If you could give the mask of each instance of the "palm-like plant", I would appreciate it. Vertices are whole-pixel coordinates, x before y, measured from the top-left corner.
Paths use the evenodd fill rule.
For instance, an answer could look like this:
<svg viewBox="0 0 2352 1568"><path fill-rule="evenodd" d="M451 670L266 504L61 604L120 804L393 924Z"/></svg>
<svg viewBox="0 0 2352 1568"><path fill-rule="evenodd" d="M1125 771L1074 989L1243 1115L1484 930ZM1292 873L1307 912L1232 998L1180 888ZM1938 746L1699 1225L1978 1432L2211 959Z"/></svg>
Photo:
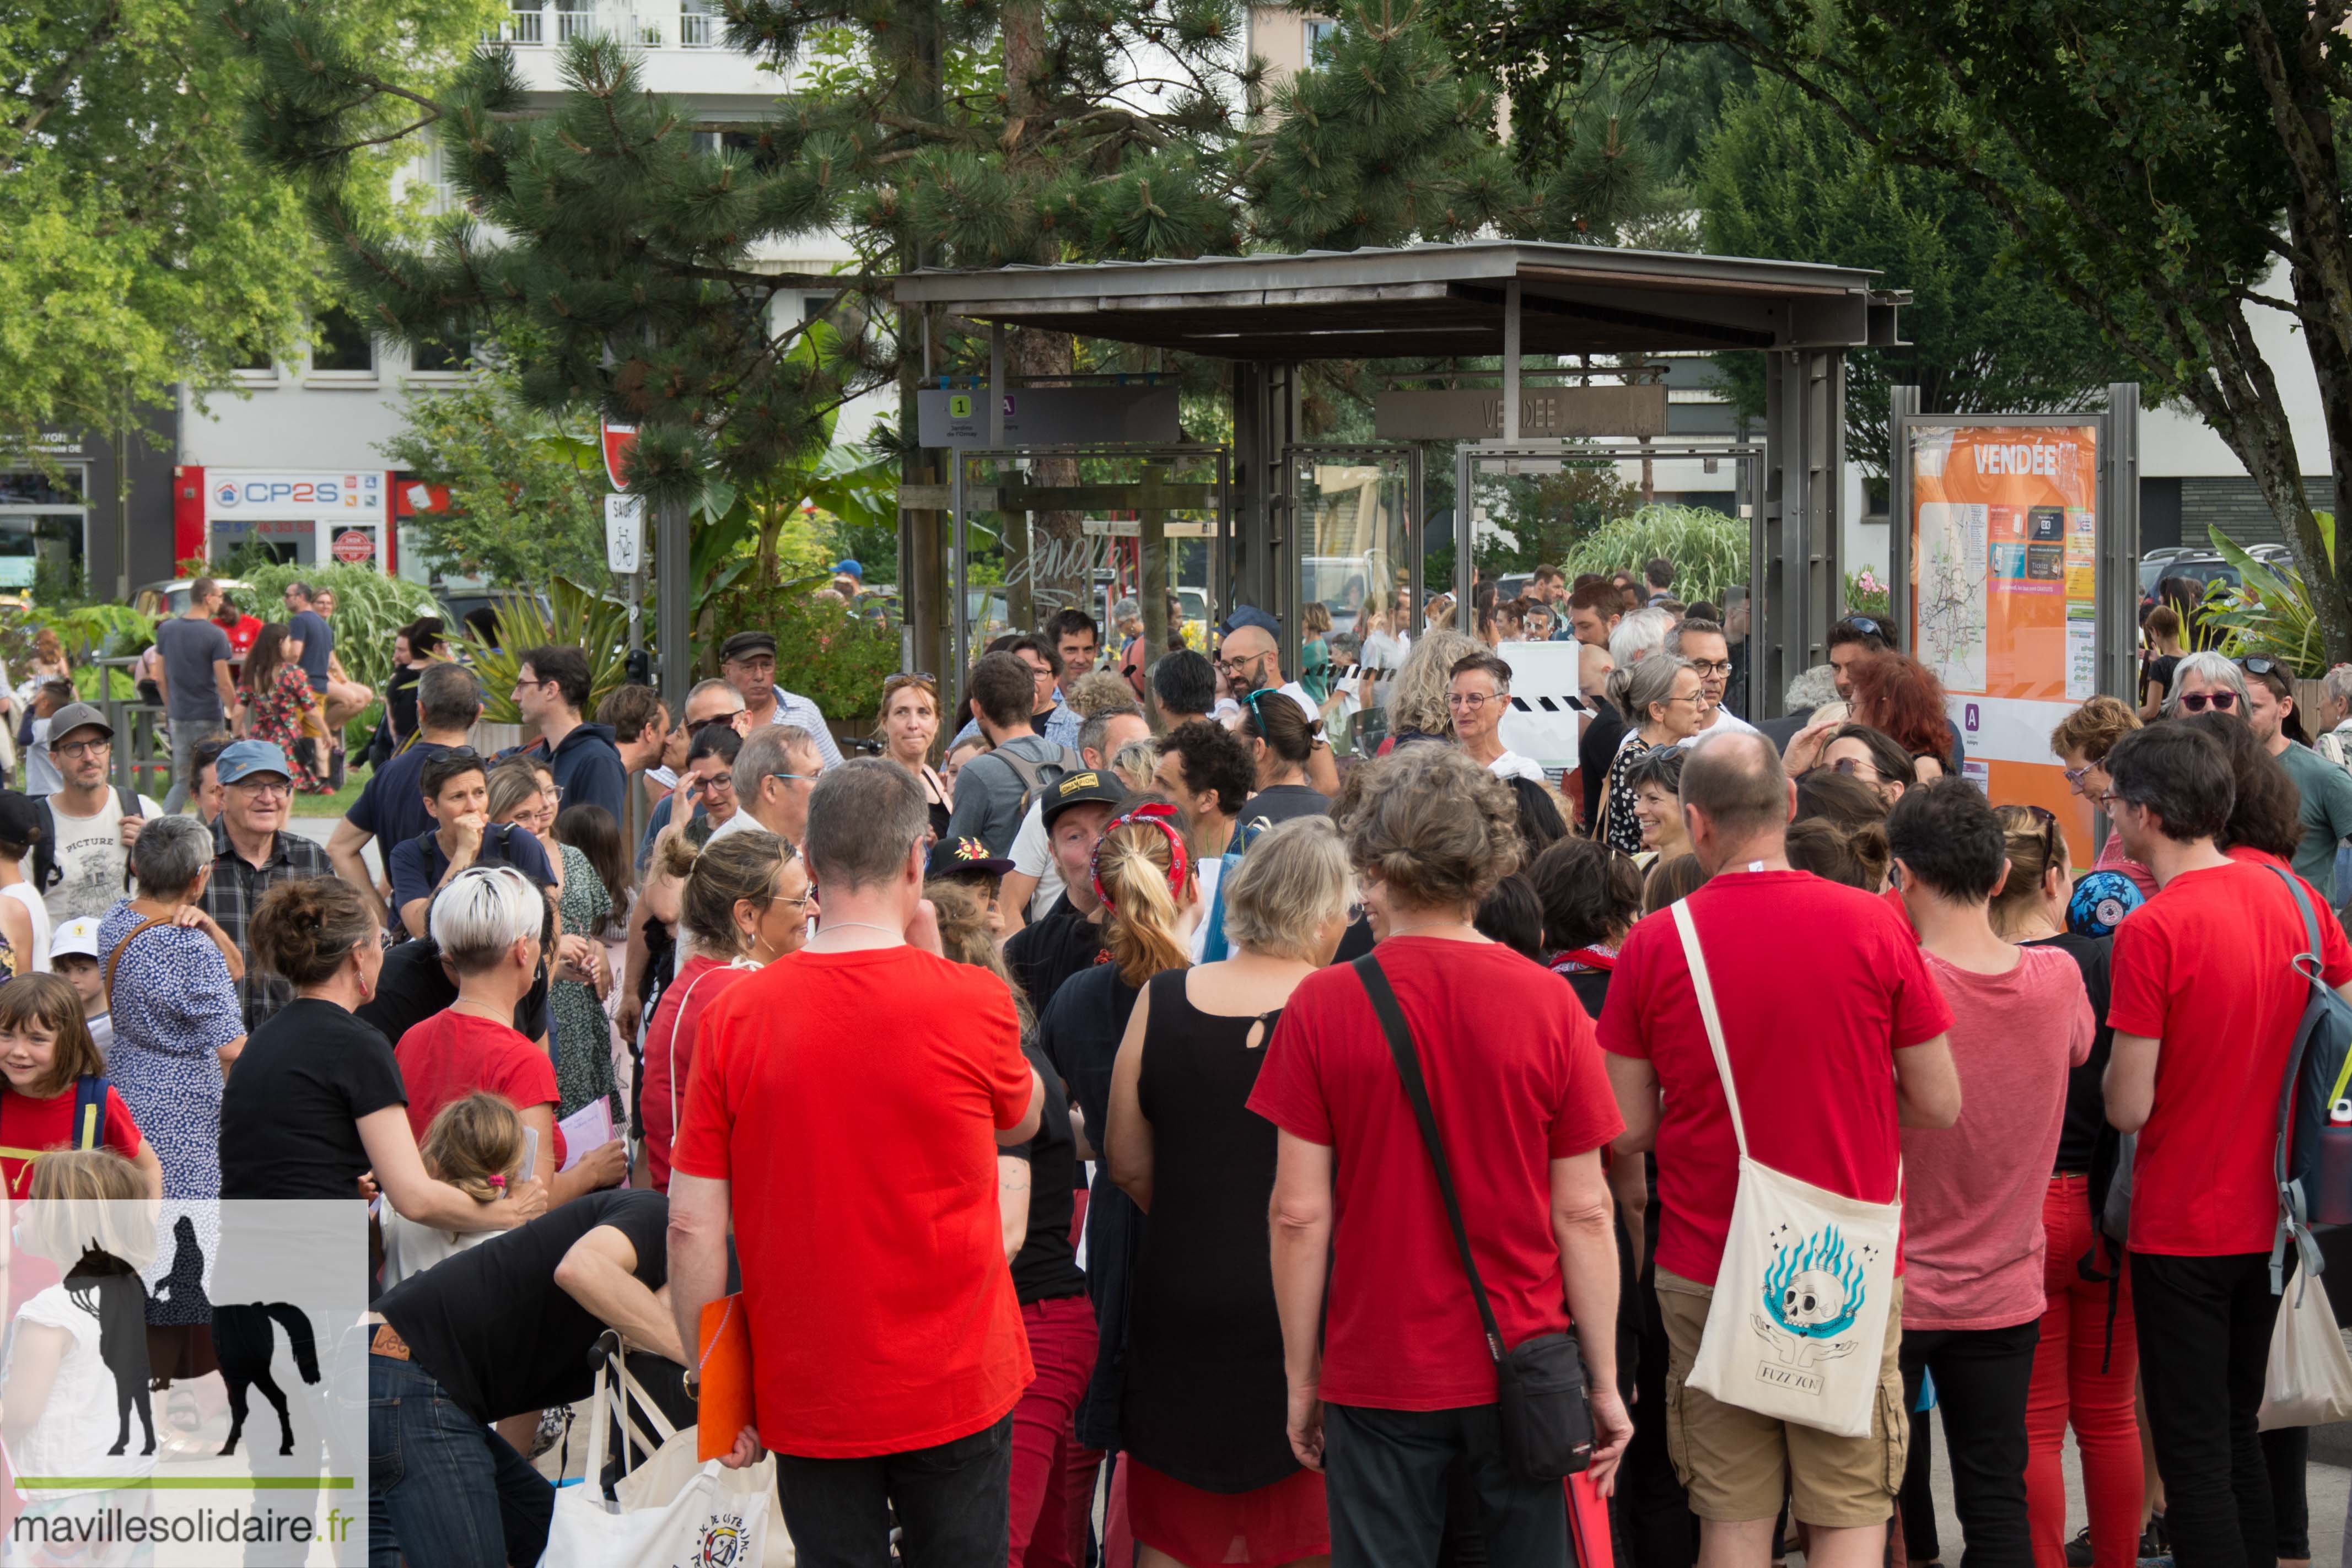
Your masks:
<svg viewBox="0 0 2352 1568"><path fill-rule="evenodd" d="M2318 679L2326 674L2327 664L2323 635L2307 588L2300 575L2257 559L2214 527L2208 529L2216 549L2241 573L2242 583L2218 580L2210 585L2199 616L2202 623L2221 634L2221 651L2232 657L2259 654L2279 662L2303 679ZM2315 517L2332 570L2336 549L2335 519L2331 512L2317 512Z"/></svg>
<svg viewBox="0 0 2352 1568"><path fill-rule="evenodd" d="M626 606L558 577L550 583L544 609L535 596L518 593L500 601L494 613L495 643L486 641L469 626L457 640L459 650L477 674L485 699L485 719L513 724L521 718L511 695L523 653L532 647L555 644L579 647L588 658L592 688L584 711L591 718L604 695L625 682L628 632Z"/></svg>

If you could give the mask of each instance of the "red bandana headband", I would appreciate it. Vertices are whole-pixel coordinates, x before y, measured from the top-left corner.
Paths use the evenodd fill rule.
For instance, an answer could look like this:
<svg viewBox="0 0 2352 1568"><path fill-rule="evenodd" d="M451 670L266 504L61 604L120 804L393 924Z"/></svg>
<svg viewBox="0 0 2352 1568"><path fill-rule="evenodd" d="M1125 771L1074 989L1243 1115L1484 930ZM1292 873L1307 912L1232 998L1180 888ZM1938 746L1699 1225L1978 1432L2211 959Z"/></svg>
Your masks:
<svg viewBox="0 0 2352 1568"><path fill-rule="evenodd" d="M1114 832L1126 826L1139 823L1158 828L1169 841L1171 855L1169 878L1171 899L1180 899L1190 873L1189 852L1184 840L1173 821L1177 808L1164 800L1140 804L1108 822L1090 861L1090 875L1095 894L1103 905L1116 913L1115 904L1104 888L1100 876L1099 862L1101 844Z"/></svg>

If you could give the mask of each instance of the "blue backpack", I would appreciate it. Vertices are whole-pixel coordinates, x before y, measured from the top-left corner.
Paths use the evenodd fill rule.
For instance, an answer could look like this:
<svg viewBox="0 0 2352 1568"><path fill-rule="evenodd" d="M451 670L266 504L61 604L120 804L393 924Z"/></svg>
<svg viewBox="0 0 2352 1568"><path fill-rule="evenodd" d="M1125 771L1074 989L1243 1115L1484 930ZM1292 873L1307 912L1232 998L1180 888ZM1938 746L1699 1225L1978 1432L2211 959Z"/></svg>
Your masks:
<svg viewBox="0 0 2352 1568"><path fill-rule="evenodd" d="M2274 1172L2281 1210L2269 1267L2273 1294L2282 1294L2284 1256L2292 1240L2307 1275L2317 1275L2325 1265L2310 1227L2312 1213L2352 1213L2352 1192L2322 1192L2319 1186L2321 1138L2331 1107L2352 1084L2352 1008L2324 979L2316 914L2299 877L2273 865L2296 901L2305 930L2305 947L2293 961L2309 983L2311 996L2299 1025L2280 1093Z"/></svg>

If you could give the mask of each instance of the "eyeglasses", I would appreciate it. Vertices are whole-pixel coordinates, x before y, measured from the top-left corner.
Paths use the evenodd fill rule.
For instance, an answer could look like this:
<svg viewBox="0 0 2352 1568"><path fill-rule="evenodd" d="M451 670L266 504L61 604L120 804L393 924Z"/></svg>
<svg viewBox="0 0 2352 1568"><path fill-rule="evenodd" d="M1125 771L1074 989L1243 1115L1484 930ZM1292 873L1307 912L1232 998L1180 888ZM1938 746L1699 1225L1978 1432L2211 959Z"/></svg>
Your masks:
<svg viewBox="0 0 2352 1568"><path fill-rule="evenodd" d="M2063 770L2063 776L2070 787L2079 789L2084 778L2098 768L2099 764L2092 763L2077 768L2069 768Z"/></svg>
<svg viewBox="0 0 2352 1568"><path fill-rule="evenodd" d="M2215 711L2223 712L2232 711L2238 701L2238 694L2226 690L2214 692L2185 694L2179 700L2182 707L2190 713L2204 712L2209 706Z"/></svg>
<svg viewBox="0 0 2352 1568"><path fill-rule="evenodd" d="M1272 655L1274 650L1266 650L1255 654L1217 660L1217 668L1230 675L1236 673Z"/></svg>
<svg viewBox="0 0 2352 1568"><path fill-rule="evenodd" d="M1864 758L1846 758L1837 759L1828 765L1833 771L1868 782L1881 782L1882 776L1873 763Z"/></svg>
<svg viewBox="0 0 2352 1568"><path fill-rule="evenodd" d="M818 775L804 775L789 771L772 771L766 777L793 780L814 782L818 779Z"/></svg>
<svg viewBox="0 0 2352 1568"><path fill-rule="evenodd" d="M1692 662L1690 667L1702 677L1717 676L1728 677L1732 668L1731 664L1727 660L1717 662Z"/></svg>
<svg viewBox="0 0 2352 1568"><path fill-rule="evenodd" d="M1449 708L1478 711L1490 701L1500 703L1508 699L1500 694L1493 695L1475 694L1449 694L1446 699Z"/></svg>
<svg viewBox="0 0 2352 1568"><path fill-rule="evenodd" d="M100 755L110 750L110 738L100 738L91 740L68 742L51 747L54 754L70 758Z"/></svg>
<svg viewBox="0 0 2352 1568"><path fill-rule="evenodd" d="M243 779L228 784L226 788L243 791L249 796L257 798L267 796L290 796L292 789L289 780L280 779Z"/></svg>

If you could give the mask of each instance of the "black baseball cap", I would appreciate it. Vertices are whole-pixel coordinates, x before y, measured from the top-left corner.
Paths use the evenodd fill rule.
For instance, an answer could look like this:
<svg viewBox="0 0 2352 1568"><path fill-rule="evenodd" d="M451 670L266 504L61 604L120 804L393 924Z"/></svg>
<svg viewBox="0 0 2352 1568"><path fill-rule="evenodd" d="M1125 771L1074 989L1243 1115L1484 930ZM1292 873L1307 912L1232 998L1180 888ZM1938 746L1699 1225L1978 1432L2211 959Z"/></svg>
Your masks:
<svg viewBox="0 0 2352 1568"><path fill-rule="evenodd" d="M979 874L1000 878L1015 869L1013 860L992 856L983 841L971 835L959 838L942 838L933 844L927 861L925 873L926 881Z"/></svg>
<svg viewBox="0 0 2352 1568"><path fill-rule="evenodd" d="M1105 804L1117 808L1127 804L1128 793L1114 774L1089 769L1066 774L1045 792L1041 809L1042 821L1049 831L1058 815L1071 807L1087 804Z"/></svg>

